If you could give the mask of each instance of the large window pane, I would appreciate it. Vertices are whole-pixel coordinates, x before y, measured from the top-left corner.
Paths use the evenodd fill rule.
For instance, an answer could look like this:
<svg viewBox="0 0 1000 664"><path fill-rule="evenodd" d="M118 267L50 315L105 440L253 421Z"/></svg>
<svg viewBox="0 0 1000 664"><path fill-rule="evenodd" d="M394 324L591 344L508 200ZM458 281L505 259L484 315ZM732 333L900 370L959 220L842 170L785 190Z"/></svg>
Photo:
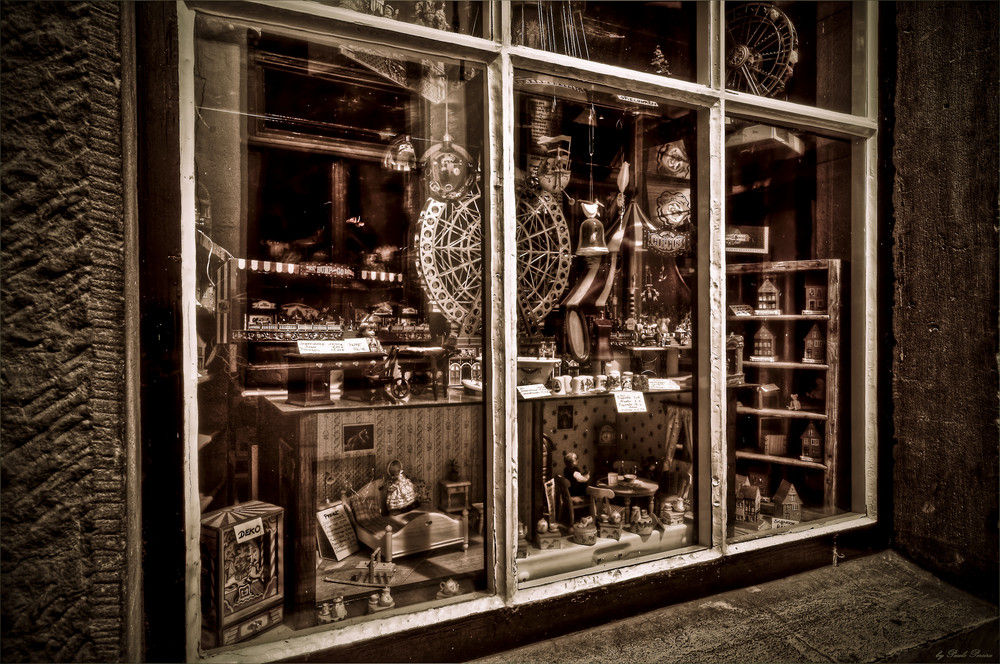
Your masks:
<svg viewBox="0 0 1000 664"><path fill-rule="evenodd" d="M197 23L195 75L199 370L200 490L204 515L202 545L204 647L213 647L253 638L278 639L292 630L340 620L366 620L438 599L486 590L481 530L485 485L482 396L464 391L461 380L477 379L481 360L481 164L483 149L483 73L481 67L330 40L316 42L200 16Z"/></svg>
<svg viewBox="0 0 1000 664"><path fill-rule="evenodd" d="M698 459L693 411L696 305L693 202L696 198L695 112L651 99L637 98L554 78L525 75L516 78L517 128L516 133L519 337L518 345L519 517L524 526L517 567L520 582L579 572L679 550L697 544L696 515L702 488L696 485Z"/></svg>
<svg viewBox="0 0 1000 664"><path fill-rule="evenodd" d="M742 347L741 364L745 381L735 389L736 424L729 434L730 472L730 537L745 538L785 531L799 524L850 510L849 403L850 312L851 188L851 142L765 124L733 120L727 127L726 153L729 178L726 233L728 330Z"/></svg>
<svg viewBox="0 0 1000 664"><path fill-rule="evenodd" d="M445 31L481 37L490 37L485 32L489 23L486 14L489 10L488 3L480 0L316 0L317 3L339 7L365 14L392 19Z"/></svg>
<svg viewBox="0 0 1000 664"><path fill-rule="evenodd" d="M608 2L577 0L557 0L541 2L512 2L511 41L515 44L598 62L690 81L696 76L695 59L696 2Z"/></svg>
<svg viewBox="0 0 1000 664"><path fill-rule="evenodd" d="M853 39L855 2L727 2L725 6L726 42L726 88L740 92L781 99L846 113L852 112L852 93L856 90L852 78Z"/></svg>

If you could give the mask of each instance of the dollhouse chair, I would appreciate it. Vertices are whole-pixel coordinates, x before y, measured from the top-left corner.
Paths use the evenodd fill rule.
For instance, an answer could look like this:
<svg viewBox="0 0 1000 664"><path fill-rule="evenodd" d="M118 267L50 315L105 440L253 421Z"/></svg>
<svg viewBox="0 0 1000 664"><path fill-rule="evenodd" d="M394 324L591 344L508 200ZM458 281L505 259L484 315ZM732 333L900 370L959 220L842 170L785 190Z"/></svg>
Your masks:
<svg viewBox="0 0 1000 664"><path fill-rule="evenodd" d="M587 493L590 499L590 503L591 515L597 523L601 514L607 514L610 520L614 522L613 514L617 513L621 517L618 521L619 524L625 521L625 506L611 503L611 501L615 496L614 490L592 486L587 486Z"/></svg>
<svg viewBox="0 0 1000 664"><path fill-rule="evenodd" d="M570 481L566 478L562 476L555 476L557 492L557 514L560 518L564 513L568 513L568 522L562 522L570 529L577 520L576 514L578 510L590 510L591 506L590 502L585 496L572 496L570 493Z"/></svg>

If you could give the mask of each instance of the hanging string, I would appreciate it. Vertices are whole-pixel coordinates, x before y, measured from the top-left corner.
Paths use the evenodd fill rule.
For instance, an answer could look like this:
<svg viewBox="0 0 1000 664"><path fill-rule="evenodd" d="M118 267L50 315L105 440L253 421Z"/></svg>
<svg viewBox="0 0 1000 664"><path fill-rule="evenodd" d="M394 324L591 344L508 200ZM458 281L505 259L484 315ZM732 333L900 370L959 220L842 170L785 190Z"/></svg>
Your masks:
<svg viewBox="0 0 1000 664"><path fill-rule="evenodd" d="M590 115L588 124L589 154L589 200L594 202L594 178L593 174L596 119L595 109L592 103L590 109Z"/></svg>

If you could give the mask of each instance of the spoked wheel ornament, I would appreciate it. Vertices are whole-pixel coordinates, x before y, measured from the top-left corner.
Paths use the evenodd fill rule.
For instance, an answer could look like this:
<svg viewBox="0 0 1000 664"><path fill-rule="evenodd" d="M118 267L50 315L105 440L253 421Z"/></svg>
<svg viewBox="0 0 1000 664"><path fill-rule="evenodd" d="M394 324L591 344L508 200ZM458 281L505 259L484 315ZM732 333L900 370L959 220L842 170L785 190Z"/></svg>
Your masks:
<svg viewBox="0 0 1000 664"><path fill-rule="evenodd" d="M728 89L769 97L773 97L783 93L798 60L798 42L795 28L785 13L771 3L751 2L738 5L727 12L727 32L726 85Z"/></svg>

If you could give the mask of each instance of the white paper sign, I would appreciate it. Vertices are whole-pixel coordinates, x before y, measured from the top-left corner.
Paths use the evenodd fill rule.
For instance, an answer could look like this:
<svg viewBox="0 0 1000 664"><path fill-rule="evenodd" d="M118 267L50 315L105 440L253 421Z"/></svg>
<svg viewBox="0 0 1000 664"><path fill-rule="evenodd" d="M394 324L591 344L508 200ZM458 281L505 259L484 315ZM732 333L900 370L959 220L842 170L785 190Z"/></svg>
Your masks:
<svg viewBox="0 0 1000 664"><path fill-rule="evenodd" d="M526 385L516 386L521 397L527 399L548 396L552 393L546 388L544 384L530 384Z"/></svg>
<svg viewBox="0 0 1000 664"><path fill-rule="evenodd" d="M337 340L303 341L297 341L298 352L303 355L310 354L348 354L365 353L372 352L367 339L361 338L351 338L353 339Z"/></svg>
<svg viewBox="0 0 1000 664"><path fill-rule="evenodd" d="M235 526L234 530L237 544L253 539L262 535L264 531L263 523L261 516L249 521Z"/></svg>
<svg viewBox="0 0 1000 664"><path fill-rule="evenodd" d="M648 381L648 386L650 390L681 390L680 385L671 379L667 378L659 379L661 378L650 378Z"/></svg>
<svg viewBox="0 0 1000 664"><path fill-rule="evenodd" d="M734 315L742 317L744 316L748 317L753 315L754 311L752 307L748 305L738 304L734 304L729 306Z"/></svg>
<svg viewBox="0 0 1000 664"><path fill-rule="evenodd" d="M324 557L330 557L331 554L338 561L359 550L359 546L355 533L346 513L343 503L337 503L331 507L318 511L317 516L321 531L317 534L319 541L320 554Z"/></svg>
<svg viewBox="0 0 1000 664"><path fill-rule="evenodd" d="M776 528L796 525L800 522L793 520L784 519L780 518L774 517L772 519L772 527Z"/></svg>
<svg viewBox="0 0 1000 664"><path fill-rule="evenodd" d="M642 392L628 391L616 391L614 393L617 411L619 413L646 412L646 405L644 396Z"/></svg>

